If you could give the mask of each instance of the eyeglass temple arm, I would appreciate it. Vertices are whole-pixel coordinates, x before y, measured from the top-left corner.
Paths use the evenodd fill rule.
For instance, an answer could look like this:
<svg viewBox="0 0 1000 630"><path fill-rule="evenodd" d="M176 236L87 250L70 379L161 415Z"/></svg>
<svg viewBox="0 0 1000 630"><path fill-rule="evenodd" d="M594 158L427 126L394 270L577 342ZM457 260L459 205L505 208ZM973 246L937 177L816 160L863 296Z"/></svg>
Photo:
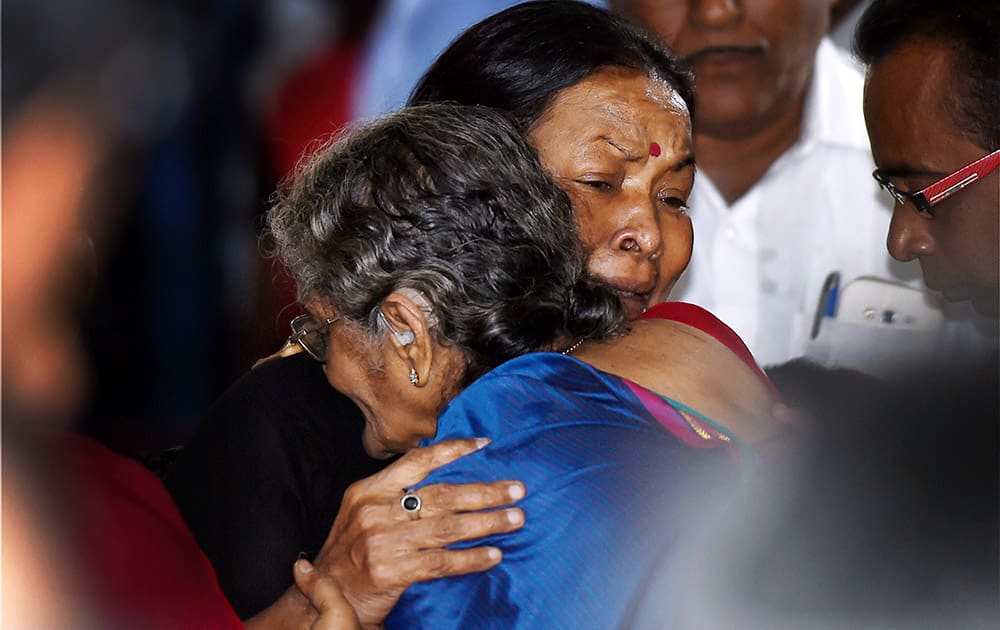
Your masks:
<svg viewBox="0 0 1000 630"><path fill-rule="evenodd" d="M986 176L1000 165L1000 149L962 168L954 173L920 191L931 206L935 204L981 178Z"/></svg>

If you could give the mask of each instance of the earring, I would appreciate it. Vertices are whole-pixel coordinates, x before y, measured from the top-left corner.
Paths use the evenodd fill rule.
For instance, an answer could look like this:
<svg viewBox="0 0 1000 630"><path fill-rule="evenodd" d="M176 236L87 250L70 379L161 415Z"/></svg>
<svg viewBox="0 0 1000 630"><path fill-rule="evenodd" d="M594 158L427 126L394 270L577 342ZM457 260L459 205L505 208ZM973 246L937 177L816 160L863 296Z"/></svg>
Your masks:
<svg viewBox="0 0 1000 630"><path fill-rule="evenodd" d="M409 380L411 385L416 386L419 384L419 376L415 369L411 368L409 372Z"/></svg>

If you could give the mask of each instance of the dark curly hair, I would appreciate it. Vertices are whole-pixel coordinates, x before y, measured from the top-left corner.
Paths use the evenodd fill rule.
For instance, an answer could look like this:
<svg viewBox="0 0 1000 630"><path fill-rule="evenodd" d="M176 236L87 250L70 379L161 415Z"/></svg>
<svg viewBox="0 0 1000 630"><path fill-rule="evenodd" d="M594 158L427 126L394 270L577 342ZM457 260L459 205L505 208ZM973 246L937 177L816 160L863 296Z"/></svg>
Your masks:
<svg viewBox="0 0 1000 630"><path fill-rule="evenodd" d="M865 11L859 21L853 43L855 55L866 65L878 63L887 55L912 40L922 38L943 42L953 50L953 80L951 104L956 123L979 145L990 151L1000 149L1000 124L996 118L1000 95L1000 4L997 0L875 0Z"/></svg>
<svg viewBox="0 0 1000 630"><path fill-rule="evenodd" d="M533 151L504 114L485 108L439 104L408 108L374 121L334 140L300 167L293 180L280 189L267 220L279 254L296 279L300 300L321 299L329 303L339 315L376 340L385 337L377 316L383 298L404 287L422 292L433 311L434 331L439 341L459 347L468 359L463 385L508 359L579 337L601 339L617 333L625 323L625 310L616 296L586 273L584 253L568 198L544 173Z"/></svg>
<svg viewBox="0 0 1000 630"><path fill-rule="evenodd" d="M694 107L692 76L680 68L672 55L624 19L594 6L572 0L541 0L517 5L485 19L466 30L444 51L418 82L409 99L409 105L444 102L493 107L509 113L524 134L541 118L558 92L577 84L598 70L615 67L633 70L665 83L678 92L693 117Z"/></svg>

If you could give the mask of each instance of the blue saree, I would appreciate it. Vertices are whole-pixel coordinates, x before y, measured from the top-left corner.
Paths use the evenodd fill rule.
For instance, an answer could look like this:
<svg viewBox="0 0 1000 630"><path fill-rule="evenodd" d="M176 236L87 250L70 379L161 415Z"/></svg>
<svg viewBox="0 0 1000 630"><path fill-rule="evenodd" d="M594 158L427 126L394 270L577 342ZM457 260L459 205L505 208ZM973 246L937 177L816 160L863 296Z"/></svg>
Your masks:
<svg viewBox="0 0 1000 630"><path fill-rule="evenodd" d="M701 473L722 467L731 480L738 477L730 441L722 429L682 417L673 405L631 382L600 371L576 359L553 353L534 353L511 360L477 380L450 403L440 417L435 442L451 438L483 436L493 439L489 446L432 473L422 484L510 479L523 480L528 494L520 503L527 521L520 531L454 546L496 545L504 551L503 563L486 572L416 584L407 590L385 623L390 628L612 628L627 614L631 598L656 562L665 542L682 537L691 509L698 504Z"/></svg>

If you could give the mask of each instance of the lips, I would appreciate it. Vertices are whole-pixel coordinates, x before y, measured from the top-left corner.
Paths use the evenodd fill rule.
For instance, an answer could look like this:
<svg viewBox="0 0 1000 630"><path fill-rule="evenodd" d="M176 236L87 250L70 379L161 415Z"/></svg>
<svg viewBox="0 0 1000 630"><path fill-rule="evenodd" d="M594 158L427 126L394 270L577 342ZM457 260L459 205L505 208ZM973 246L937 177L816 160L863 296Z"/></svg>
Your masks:
<svg viewBox="0 0 1000 630"><path fill-rule="evenodd" d="M626 307L630 321L636 319L650 306L652 296L656 288L656 281L641 284L625 282L618 282L612 281L610 284L612 291L616 294Z"/></svg>
<svg viewBox="0 0 1000 630"><path fill-rule="evenodd" d="M701 49L685 57L685 62L690 65L718 65L737 64L762 59L766 53L765 48L761 46L714 46Z"/></svg>

